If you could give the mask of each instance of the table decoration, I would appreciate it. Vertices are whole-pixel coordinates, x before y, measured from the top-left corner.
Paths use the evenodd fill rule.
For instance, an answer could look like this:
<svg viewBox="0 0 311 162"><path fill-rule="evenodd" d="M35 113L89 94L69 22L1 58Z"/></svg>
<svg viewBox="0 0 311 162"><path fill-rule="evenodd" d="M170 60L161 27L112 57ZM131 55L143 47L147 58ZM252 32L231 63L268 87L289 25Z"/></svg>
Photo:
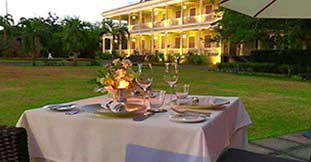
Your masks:
<svg viewBox="0 0 311 162"><path fill-rule="evenodd" d="M134 72L132 68L132 63L130 60L126 59L120 60L122 59L116 59L114 60L113 60L111 65L104 66L103 70L99 72L99 77L97 78L97 82L99 86L100 92L106 93L116 101L125 103L126 101L127 95L130 95L131 91L136 85L135 81L134 80L135 77Z"/></svg>

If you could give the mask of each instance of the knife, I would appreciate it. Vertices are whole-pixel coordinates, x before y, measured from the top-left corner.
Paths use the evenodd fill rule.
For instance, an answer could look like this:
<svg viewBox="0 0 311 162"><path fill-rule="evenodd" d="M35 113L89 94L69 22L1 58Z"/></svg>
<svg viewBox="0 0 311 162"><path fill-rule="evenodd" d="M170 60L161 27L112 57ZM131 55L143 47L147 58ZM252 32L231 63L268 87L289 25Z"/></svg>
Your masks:
<svg viewBox="0 0 311 162"><path fill-rule="evenodd" d="M142 115L137 116L132 119L135 121L143 121L154 115L156 113L149 112L147 112Z"/></svg>

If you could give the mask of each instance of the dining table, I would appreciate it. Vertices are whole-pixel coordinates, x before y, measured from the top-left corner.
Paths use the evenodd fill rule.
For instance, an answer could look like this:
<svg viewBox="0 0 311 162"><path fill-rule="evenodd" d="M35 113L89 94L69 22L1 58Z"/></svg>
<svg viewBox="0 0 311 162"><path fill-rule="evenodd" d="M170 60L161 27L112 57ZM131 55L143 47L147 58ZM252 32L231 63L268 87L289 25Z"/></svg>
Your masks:
<svg viewBox="0 0 311 162"><path fill-rule="evenodd" d="M100 115L87 111L82 111L73 115L69 115L64 112L51 111L45 108L41 108L26 110L19 119L16 126L26 128L28 135L28 145L30 158L38 161L43 160L57 162L215 162L224 149L229 148L235 148L246 149L248 142L248 129L251 124L250 118L241 100L237 97L216 97L228 100L230 102L222 110L209 110L211 113L204 122L196 123L183 123L171 121L169 117L173 113L169 104L165 104L164 108L169 111L165 113L158 113L142 121L135 121L130 117L115 117ZM89 105L104 103L110 100L106 95L79 100L72 102L79 108ZM197 96L200 97L210 97L208 96Z"/></svg>

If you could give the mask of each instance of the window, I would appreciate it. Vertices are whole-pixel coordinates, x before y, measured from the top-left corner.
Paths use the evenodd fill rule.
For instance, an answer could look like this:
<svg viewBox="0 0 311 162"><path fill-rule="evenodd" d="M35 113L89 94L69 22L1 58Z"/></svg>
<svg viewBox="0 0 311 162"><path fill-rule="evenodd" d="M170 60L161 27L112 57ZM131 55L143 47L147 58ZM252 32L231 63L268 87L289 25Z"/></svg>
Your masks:
<svg viewBox="0 0 311 162"><path fill-rule="evenodd" d="M180 37L176 37L175 40L175 48L180 48L180 44L181 38Z"/></svg>
<svg viewBox="0 0 311 162"><path fill-rule="evenodd" d="M162 36L161 39L162 40L161 43L161 49L165 49L166 41L166 40L165 36Z"/></svg>
<svg viewBox="0 0 311 162"><path fill-rule="evenodd" d="M131 45L132 49L136 49L136 42L134 41L132 41Z"/></svg>
<svg viewBox="0 0 311 162"><path fill-rule="evenodd" d="M128 43L127 45L128 40L124 37L123 36L122 43L122 49L127 49Z"/></svg>
<svg viewBox="0 0 311 162"><path fill-rule="evenodd" d="M145 50L145 40L142 40L142 49Z"/></svg>
<svg viewBox="0 0 311 162"><path fill-rule="evenodd" d="M181 18L181 11L176 11L175 15L176 13L175 17L176 19Z"/></svg>
<svg viewBox="0 0 311 162"><path fill-rule="evenodd" d="M196 16L196 8L191 8L190 11L190 17L195 16Z"/></svg>
<svg viewBox="0 0 311 162"><path fill-rule="evenodd" d="M207 5L205 8L205 14L209 14L212 13L213 9L212 10L212 5Z"/></svg>
<svg viewBox="0 0 311 162"><path fill-rule="evenodd" d="M105 38L105 50L110 50L111 48L111 39L107 38Z"/></svg>
<svg viewBox="0 0 311 162"><path fill-rule="evenodd" d="M211 44L211 36L210 35L206 35L204 38L204 47L207 48L211 48L212 47Z"/></svg>
<svg viewBox="0 0 311 162"><path fill-rule="evenodd" d="M195 37L189 37L189 48L195 48Z"/></svg>

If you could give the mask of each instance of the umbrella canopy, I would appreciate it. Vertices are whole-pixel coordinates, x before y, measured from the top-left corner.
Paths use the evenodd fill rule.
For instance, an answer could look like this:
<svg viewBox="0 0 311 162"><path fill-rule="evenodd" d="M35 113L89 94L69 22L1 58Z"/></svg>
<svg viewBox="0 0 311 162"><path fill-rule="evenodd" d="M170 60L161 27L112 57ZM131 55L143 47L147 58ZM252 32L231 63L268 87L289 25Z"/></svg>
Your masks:
<svg viewBox="0 0 311 162"><path fill-rule="evenodd" d="M221 2L221 6L253 17L260 18L267 18L290 19L311 19L311 0L222 0Z"/></svg>

